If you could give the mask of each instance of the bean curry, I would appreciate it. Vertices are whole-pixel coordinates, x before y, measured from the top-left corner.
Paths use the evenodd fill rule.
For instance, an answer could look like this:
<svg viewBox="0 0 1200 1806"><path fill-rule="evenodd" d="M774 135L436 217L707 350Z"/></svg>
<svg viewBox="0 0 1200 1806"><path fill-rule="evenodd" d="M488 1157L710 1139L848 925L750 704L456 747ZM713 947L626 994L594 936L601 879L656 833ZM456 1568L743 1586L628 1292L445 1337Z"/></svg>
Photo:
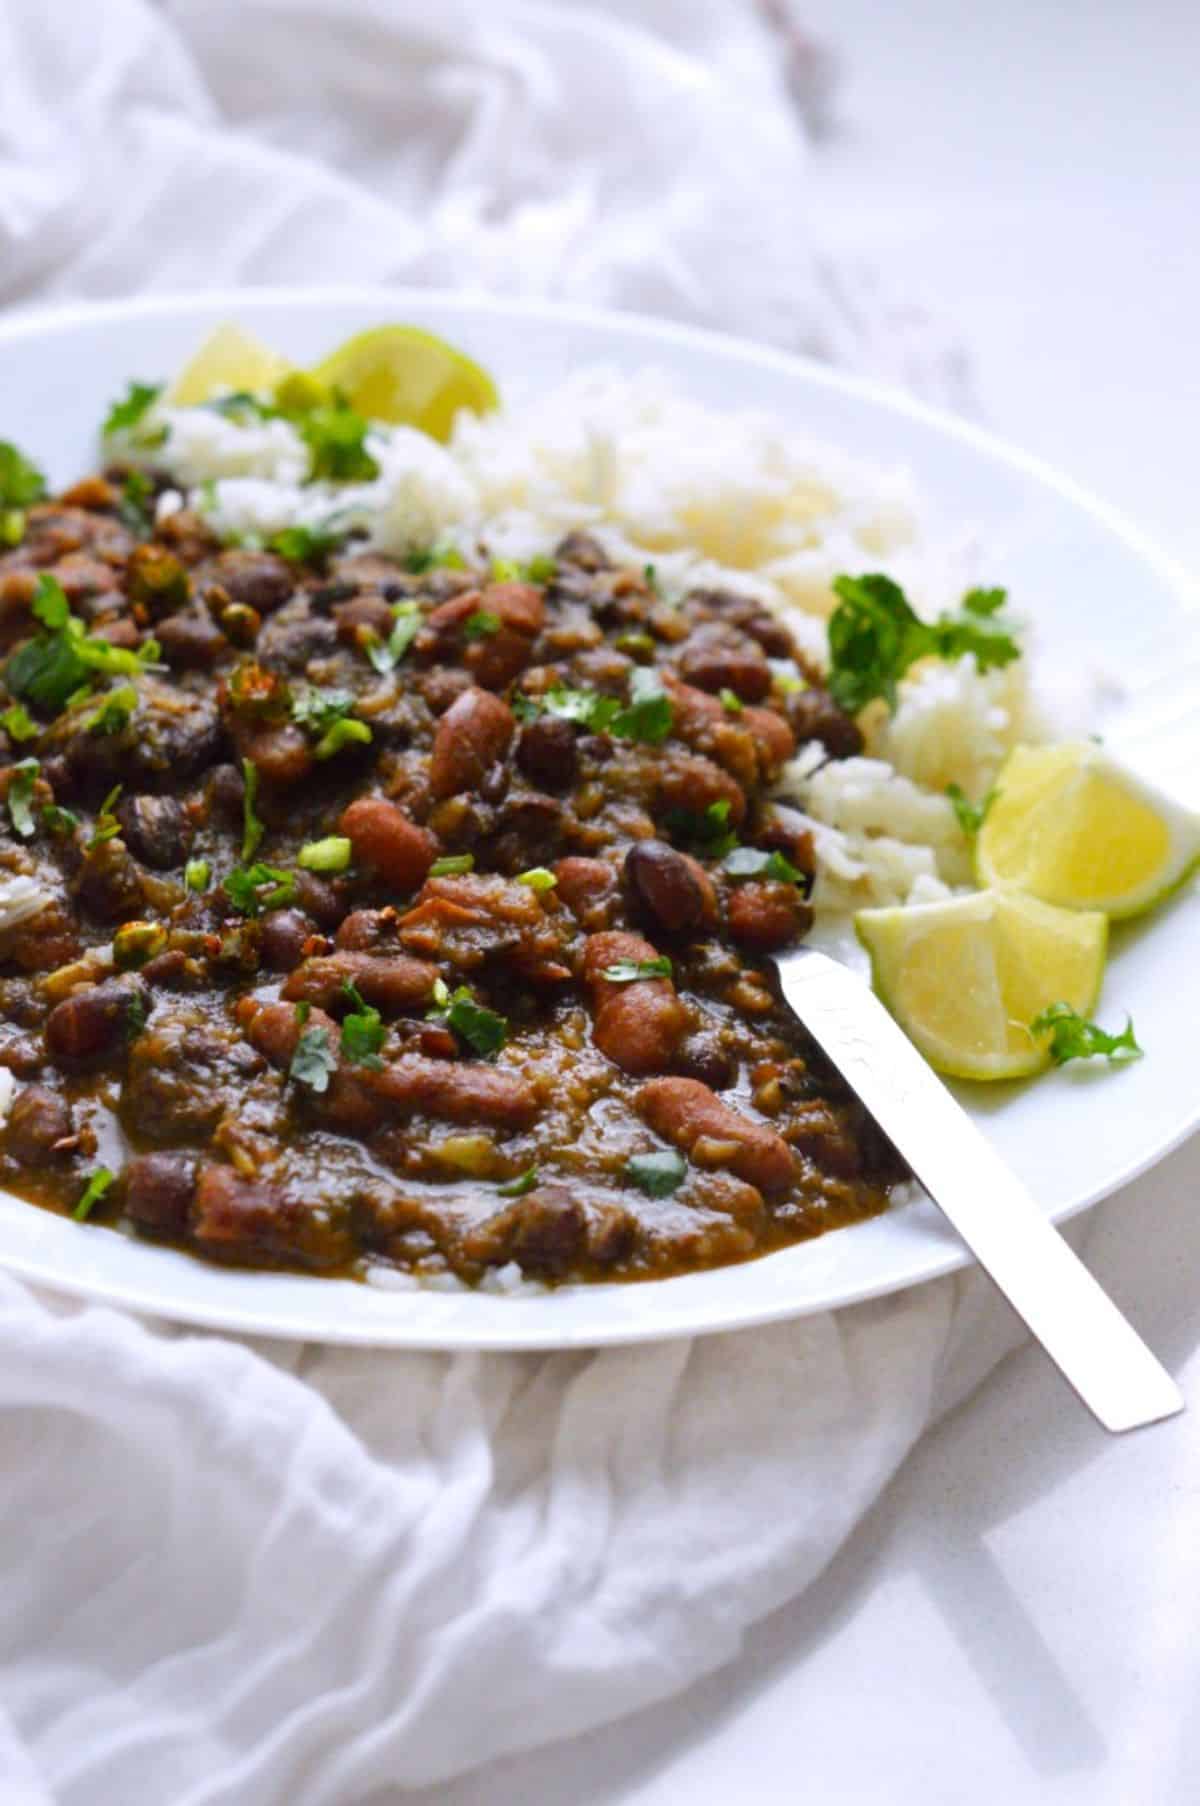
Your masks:
<svg viewBox="0 0 1200 1806"><path fill-rule="evenodd" d="M150 480L113 470L25 510L20 541L0 557L0 873L13 897L0 930L0 1058L18 1084L0 1146L0 1185L48 1208L173 1243L218 1261L354 1276L375 1265L472 1282L511 1262L539 1281L648 1278L738 1261L880 1212L901 1172L896 1156L781 1004L768 958L809 930L813 851L803 820L770 794L787 759L815 739L833 759L859 751L860 734L761 603L719 590L663 599L652 568L621 568L581 532L522 569L434 553L401 562L296 529L264 549L219 544L199 513L183 507L157 521Z"/></svg>

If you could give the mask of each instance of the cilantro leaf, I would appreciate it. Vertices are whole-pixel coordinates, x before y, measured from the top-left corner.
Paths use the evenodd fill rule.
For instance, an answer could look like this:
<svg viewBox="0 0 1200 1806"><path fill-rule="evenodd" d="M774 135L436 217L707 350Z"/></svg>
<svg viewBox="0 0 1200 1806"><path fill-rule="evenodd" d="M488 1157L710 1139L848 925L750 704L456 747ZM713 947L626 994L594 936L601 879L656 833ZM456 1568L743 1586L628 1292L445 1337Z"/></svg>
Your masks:
<svg viewBox="0 0 1200 1806"><path fill-rule="evenodd" d="M688 1165L682 1155L675 1150L665 1149L633 1156L625 1163L624 1171L627 1178L646 1195L657 1198L671 1195L685 1180Z"/></svg>
<svg viewBox="0 0 1200 1806"><path fill-rule="evenodd" d="M257 767L251 759L244 757L241 763L244 782L243 803L243 834L241 854L243 865L252 860L265 832L265 825L257 815L256 806L259 776Z"/></svg>
<svg viewBox="0 0 1200 1806"><path fill-rule="evenodd" d="M331 402L320 404L303 413L296 422L298 431L310 451L309 481L328 480L337 482L370 481L379 475L379 464L366 448L365 442L370 429L370 423L355 411L342 396L336 394Z"/></svg>
<svg viewBox="0 0 1200 1806"><path fill-rule="evenodd" d="M627 707L618 711L609 724L609 730L614 737L657 745L667 738L673 725L673 709L656 670L639 666L632 672L630 690L631 700Z"/></svg>
<svg viewBox="0 0 1200 1806"><path fill-rule="evenodd" d="M80 825L80 818L74 811L54 804L43 806L40 812L41 822L48 832L63 836L74 834Z"/></svg>
<svg viewBox="0 0 1200 1806"><path fill-rule="evenodd" d="M465 568L465 561L461 553L454 547L447 548L433 548L411 552L405 559L405 569L410 573L416 575L424 574L433 569L442 568L461 570Z"/></svg>
<svg viewBox="0 0 1200 1806"><path fill-rule="evenodd" d="M728 799L722 798L708 804L702 812L681 808L670 809L665 816L665 825L672 838L694 847L697 852L707 857L723 858L737 846L736 836L729 824L731 805Z"/></svg>
<svg viewBox="0 0 1200 1806"><path fill-rule="evenodd" d="M369 744L373 737L370 725L352 715L355 699L351 692L310 688L294 699L292 706L292 718L317 737L313 756L322 761L333 756L348 744Z"/></svg>
<svg viewBox="0 0 1200 1806"><path fill-rule="evenodd" d="M39 576L35 594L31 607L33 615L46 627L52 631L59 631L66 628L70 620L70 607L65 593L58 579L48 572L41 572Z"/></svg>
<svg viewBox="0 0 1200 1806"><path fill-rule="evenodd" d="M1143 1057L1143 1050L1135 1038L1132 1019L1128 1017L1124 1031L1117 1035L1106 1032L1099 1025L1084 1018L1064 1002L1056 1002L1039 1014L1030 1025L1032 1035L1050 1035L1050 1055L1056 1065L1075 1059L1104 1056L1113 1064L1124 1064Z"/></svg>
<svg viewBox="0 0 1200 1806"><path fill-rule="evenodd" d="M236 912L249 917L255 917L267 911L287 906L293 901L296 891L296 881L294 875L285 870L258 862L251 866L235 868L222 881L222 887Z"/></svg>
<svg viewBox="0 0 1200 1806"><path fill-rule="evenodd" d="M367 1005L354 985L347 980L341 989L353 1006L351 1012L344 1017L341 1028L340 1043L342 1053L353 1063L363 1065L375 1070L382 1069L383 1062L378 1054L386 1035L380 1012L371 1006Z"/></svg>
<svg viewBox="0 0 1200 1806"><path fill-rule="evenodd" d="M136 708L138 699L137 692L131 685L124 685L107 693L96 712L92 715L87 724L89 732L100 737L107 737L119 734L128 726Z"/></svg>
<svg viewBox="0 0 1200 1806"><path fill-rule="evenodd" d="M10 738L19 743L39 736L40 729L33 721L24 706L19 703L11 706L0 715L0 725Z"/></svg>
<svg viewBox="0 0 1200 1806"><path fill-rule="evenodd" d="M762 878L791 883L802 887L806 895L814 882L811 874L799 869L779 850L768 851L749 847L735 847L726 854L722 862L722 869L732 878Z"/></svg>
<svg viewBox="0 0 1200 1806"><path fill-rule="evenodd" d="M36 759L30 757L13 767L7 791L7 804L14 831L22 838L31 838L35 831L35 825L30 807L41 763Z"/></svg>
<svg viewBox="0 0 1200 1806"><path fill-rule="evenodd" d="M1010 622L1001 612L1006 593L1001 590L970 590L958 611L927 624L915 613L899 585L880 572L856 577L839 575L832 584L840 600L828 625L831 665L828 687L836 703L853 714L879 696L894 709L897 682L914 662L928 655L953 660L973 652L981 671L1009 663L1021 654Z"/></svg>
<svg viewBox="0 0 1200 1806"><path fill-rule="evenodd" d="M75 1221L85 1221L96 1204L107 1192L114 1182L114 1175L107 1167L100 1167L93 1172L88 1179L85 1188L72 1212Z"/></svg>
<svg viewBox="0 0 1200 1806"><path fill-rule="evenodd" d="M124 478L118 504L118 515L124 525L137 535L146 537L153 529L153 485L145 473L139 470L131 470Z"/></svg>
<svg viewBox="0 0 1200 1806"><path fill-rule="evenodd" d="M1000 793L996 787L991 788L978 805L972 804L960 786L954 783L947 786L946 793L953 807L959 826L966 837L971 840L977 835L985 820L990 809L997 799Z"/></svg>
<svg viewBox="0 0 1200 1806"><path fill-rule="evenodd" d="M293 563L310 563L324 560L344 543L346 535L333 529L295 525L283 529L267 539L267 549L276 553Z"/></svg>
<svg viewBox="0 0 1200 1806"><path fill-rule="evenodd" d="M0 440L0 508L20 510L43 499L46 493L46 483L42 473L12 442Z"/></svg>
<svg viewBox="0 0 1200 1806"><path fill-rule="evenodd" d="M646 960L637 961L622 959L603 969L602 975L605 980L611 983L624 984L645 979L671 978L673 969L671 958L665 955Z"/></svg>
<svg viewBox="0 0 1200 1806"><path fill-rule="evenodd" d="M374 669L381 675L387 675L403 657L422 626L421 610L416 602L401 602L393 606L395 624L385 642L378 634L368 629L362 634L361 643Z"/></svg>
<svg viewBox="0 0 1200 1806"><path fill-rule="evenodd" d="M137 426L162 393L163 384L147 384L132 380L124 397L112 404L102 426L102 436L107 438L121 431L130 431Z"/></svg>
<svg viewBox="0 0 1200 1806"><path fill-rule="evenodd" d="M490 1058L506 1043L508 1030L507 1019L479 1004L466 986L460 986L451 994L440 978L433 986L434 1002L442 1007L429 1011L429 1019L444 1022L479 1055Z"/></svg>
<svg viewBox="0 0 1200 1806"><path fill-rule="evenodd" d="M462 630L463 636L467 641L475 641L493 636L499 632L502 625L501 618L495 613L485 610L477 610L465 619Z"/></svg>
<svg viewBox="0 0 1200 1806"><path fill-rule="evenodd" d="M329 1031L321 1027L305 1030L299 1038L289 1066L289 1078L303 1084L318 1095L327 1091L331 1074L336 1070L337 1060L330 1043Z"/></svg>
<svg viewBox="0 0 1200 1806"><path fill-rule="evenodd" d="M733 690L723 686L718 693L718 697L723 707L727 713L738 715L744 712L744 705L740 697Z"/></svg>

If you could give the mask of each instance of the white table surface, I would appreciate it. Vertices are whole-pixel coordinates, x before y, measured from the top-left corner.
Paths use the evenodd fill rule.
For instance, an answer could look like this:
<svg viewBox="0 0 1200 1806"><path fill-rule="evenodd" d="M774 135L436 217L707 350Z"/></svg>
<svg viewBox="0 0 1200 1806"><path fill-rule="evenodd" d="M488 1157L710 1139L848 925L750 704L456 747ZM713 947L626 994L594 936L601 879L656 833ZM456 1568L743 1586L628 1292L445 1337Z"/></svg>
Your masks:
<svg viewBox="0 0 1200 1806"><path fill-rule="evenodd" d="M732 1801L909 1806L1181 1806L1200 1797L1200 1148L1195 1142L1093 1216L1086 1258L1180 1379L1194 1406L1182 1419L1120 1440L1104 1438L1033 1349L1012 1356L967 1406L927 1437L820 1584L751 1634L741 1660L675 1701L593 1735L421 1796L441 1806L727 1806ZM1191 0L1004 0L807 0L796 8L845 58L841 135L822 152L830 179L822 214L842 245L885 260L897 291L923 293L970 341L980 416L1114 502L1193 569L1200 569L1200 108L1200 7Z"/></svg>

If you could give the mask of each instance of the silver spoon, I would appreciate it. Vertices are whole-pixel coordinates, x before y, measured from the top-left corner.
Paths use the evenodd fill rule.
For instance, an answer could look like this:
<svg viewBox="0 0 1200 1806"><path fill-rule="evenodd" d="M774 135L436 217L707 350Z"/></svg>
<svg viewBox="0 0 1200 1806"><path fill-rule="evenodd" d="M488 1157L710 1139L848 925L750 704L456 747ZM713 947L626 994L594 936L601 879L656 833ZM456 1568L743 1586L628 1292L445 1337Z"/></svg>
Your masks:
<svg viewBox="0 0 1200 1806"><path fill-rule="evenodd" d="M800 948L776 958L784 998L908 1163L917 1178L1080 1397L1108 1431L1121 1432L1174 1415L1185 1408L1180 1389L862 979L850 969L814 949Z"/></svg>

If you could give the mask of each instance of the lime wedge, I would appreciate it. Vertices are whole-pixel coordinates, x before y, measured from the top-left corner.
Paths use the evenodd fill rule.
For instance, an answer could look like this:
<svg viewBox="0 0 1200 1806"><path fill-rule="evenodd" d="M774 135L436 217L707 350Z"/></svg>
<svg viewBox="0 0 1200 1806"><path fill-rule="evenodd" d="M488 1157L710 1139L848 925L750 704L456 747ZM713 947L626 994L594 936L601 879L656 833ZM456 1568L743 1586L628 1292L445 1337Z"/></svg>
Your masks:
<svg viewBox="0 0 1200 1806"><path fill-rule="evenodd" d="M1200 820L1126 771L1092 741L1041 747L1021 747L1012 752L996 780L997 794L976 841L976 871L980 884L1016 886L1047 902L1074 909L1098 909L1117 919L1146 911L1184 881L1200 860Z"/></svg>
<svg viewBox="0 0 1200 1806"><path fill-rule="evenodd" d="M182 407L199 405L226 391L245 391L257 394L269 394L291 369L289 362L252 335L233 323L224 323L212 332L170 386L165 397L168 405Z"/></svg>
<svg viewBox="0 0 1200 1806"><path fill-rule="evenodd" d="M1036 1074L1049 1064L1048 1042L1033 1038L1029 1026L1044 1009L1061 1000L1086 1017L1095 1007L1103 977L1108 921L1102 913L1059 909L1015 891L989 890L943 902L859 912L855 920L857 935L869 954L875 991L931 1065L947 1075L984 1080L1010 1079Z"/></svg>
<svg viewBox="0 0 1200 1806"><path fill-rule="evenodd" d="M316 380L342 391L355 411L369 419L412 426L443 442L449 439L456 415L463 409L482 414L499 406L498 392L486 371L445 341L417 327L396 324L374 327L352 336L312 369Z"/></svg>

